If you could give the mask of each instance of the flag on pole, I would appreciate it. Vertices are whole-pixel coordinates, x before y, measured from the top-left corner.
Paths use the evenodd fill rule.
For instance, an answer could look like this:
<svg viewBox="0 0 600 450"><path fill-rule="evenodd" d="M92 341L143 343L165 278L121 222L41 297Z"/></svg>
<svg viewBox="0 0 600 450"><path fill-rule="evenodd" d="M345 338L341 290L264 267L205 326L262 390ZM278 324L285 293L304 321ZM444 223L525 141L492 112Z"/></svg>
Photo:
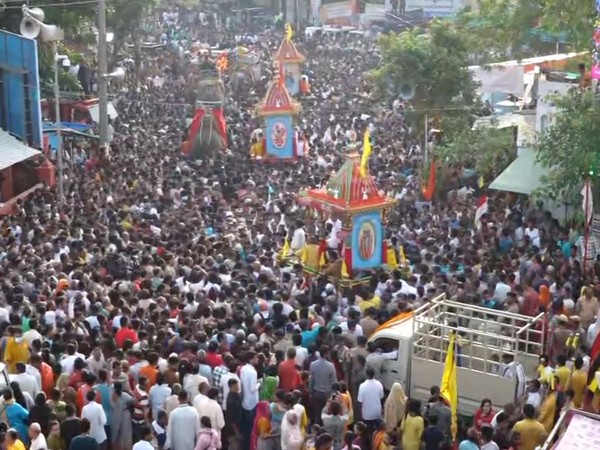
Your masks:
<svg viewBox="0 0 600 450"><path fill-rule="evenodd" d="M453 441L456 441L457 431L457 419L458 397L456 358L456 347L455 332L451 332L449 336L449 341L444 368L444 369L440 386L440 394L450 407L451 411L451 430Z"/></svg>
<svg viewBox="0 0 600 450"><path fill-rule="evenodd" d="M422 186L422 191L423 197L425 201L431 201L435 192L436 180L436 170L437 168L436 161L432 158L430 165L428 180L427 185L423 188Z"/></svg>
<svg viewBox="0 0 600 450"><path fill-rule="evenodd" d="M326 265L326 261L325 252L321 252L319 263L320 268L322 268Z"/></svg>
<svg viewBox="0 0 600 450"><path fill-rule="evenodd" d="M216 64L218 71L221 73L225 72L228 68L228 56L227 52L223 52L219 57Z"/></svg>
<svg viewBox="0 0 600 450"><path fill-rule="evenodd" d="M306 265L309 256L308 247L306 244L301 250L300 256L300 260L303 266Z"/></svg>
<svg viewBox="0 0 600 450"><path fill-rule="evenodd" d="M402 265L405 265L407 261L407 259L405 253L404 246L402 245L401 244L399 252L400 256L400 261Z"/></svg>
<svg viewBox="0 0 600 450"><path fill-rule="evenodd" d="M582 189L581 194L583 198L582 205L583 213L584 211L585 223L586 225L590 223L592 219L593 215L593 201L592 188L589 180L584 182L584 185Z"/></svg>
<svg viewBox="0 0 600 450"><path fill-rule="evenodd" d="M370 140L370 132L368 126L365 132L364 131L363 146L362 155L360 169L362 177L365 177L367 172L367 166L369 157L372 151Z"/></svg>
<svg viewBox="0 0 600 450"><path fill-rule="evenodd" d="M349 275L345 259L343 259L342 262L341 273L341 277L346 279L349 278Z"/></svg>
<svg viewBox="0 0 600 450"><path fill-rule="evenodd" d="M475 224L479 229L481 225L481 217L488 212L488 199L486 195L483 195L478 199L477 204L477 208L475 214Z"/></svg>
<svg viewBox="0 0 600 450"><path fill-rule="evenodd" d="M289 241L286 236L286 238L284 242L284 244L280 253L280 259L284 259L289 255L290 251L290 245Z"/></svg>
<svg viewBox="0 0 600 450"><path fill-rule="evenodd" d="M286 39L287 41L291 41L293 36L293 31L291 23L287 22L285 26Z"/></svg>
<svg viewBox="0 0 600 450"><path fill-rule="evenodd" d="M395 251L393 247L391 246L386 249L386 262L389 268L392 269L396 269L398 266L398 264Z"/></svg>

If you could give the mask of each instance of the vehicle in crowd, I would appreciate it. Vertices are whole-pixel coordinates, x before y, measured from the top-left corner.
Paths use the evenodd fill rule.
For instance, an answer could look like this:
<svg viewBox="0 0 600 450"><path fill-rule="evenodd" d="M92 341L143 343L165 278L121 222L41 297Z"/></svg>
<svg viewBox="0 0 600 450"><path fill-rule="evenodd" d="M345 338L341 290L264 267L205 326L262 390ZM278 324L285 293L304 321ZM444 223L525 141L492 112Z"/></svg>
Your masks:
<svg viewBox="0 0 600 450"><path fill-rule="evenodd" d="M440 385L445 362L449 332L458 332L457 355L457 378L459 397L459 413L470 414L479 407L482 399L490 398L494 407L501 409L508 399L513 399L524 390L525 377L516 375L522 372L528 379L534 377L544 345L545 328L543 314L533 317L496 310L480 306L452 301L441 295L414 311L397 317L378 328L369 340L379 348L385 358L381 371L381 381L385 389L389 390L394 382L400 381L411 397L425 400L429 399L431 386ZM516 370L516 365L521 365L524 371ZM508 378L510 372L516 376Z"/></svg>

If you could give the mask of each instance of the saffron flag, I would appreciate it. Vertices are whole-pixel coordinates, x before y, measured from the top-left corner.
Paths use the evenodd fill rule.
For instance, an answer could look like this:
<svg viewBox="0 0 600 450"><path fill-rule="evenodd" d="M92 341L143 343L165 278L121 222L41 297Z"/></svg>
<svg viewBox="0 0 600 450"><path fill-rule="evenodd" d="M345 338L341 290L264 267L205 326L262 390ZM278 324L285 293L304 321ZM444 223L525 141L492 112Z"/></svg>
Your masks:
<svg viewBox="0 0 600 450"><path fill-rule="evenodd" d="M228 59L228 55L227 52L223 52L219 57L217 61L216 66L219 72L221 73L225 72L228 68L229 63Z"/></svg>
<svg viewBox="0 0 600 450"><path fill-rule="evenodd" d="M478 199L477 204L477 208L475 214L475 224L479 229L481 225L481 217L488 212L488 199L486 195L483 195Z"/></svg>
<svg viewBox="0 0 600 450"><path fill-rule="evenodd" d="M287 41L291 41L293 37L293 31L292 26L289 22L285 24L286 39Z"/></svg>
<svg viewBox="0 0 600 450"><path fill-rule="evenodd" d="M423 197L425 201L431 201L433 197L435 191L436 179L436 163L433 158L431 161L429 173L428 182L426 186L422 190Z"/></svg>
<svg viewBox="0 0 600 450"><path fill-rule="evenodd" d="M446 358L440 388L440 394L448 404L450 406L452 418L451 421L451 430L453 441L456 441L457 431L458 426L457 421L458 395L456 357L456 347L455 333L451 331Z"/></svg>
<svg viewBox="0 0 600 450"><path fill-rule="evenodd" d="M372 151L370 140L370 132L368 126L364 134L362 155L360 169L362 177L365 177L367 172L367 166L369 157Z"/></svg>

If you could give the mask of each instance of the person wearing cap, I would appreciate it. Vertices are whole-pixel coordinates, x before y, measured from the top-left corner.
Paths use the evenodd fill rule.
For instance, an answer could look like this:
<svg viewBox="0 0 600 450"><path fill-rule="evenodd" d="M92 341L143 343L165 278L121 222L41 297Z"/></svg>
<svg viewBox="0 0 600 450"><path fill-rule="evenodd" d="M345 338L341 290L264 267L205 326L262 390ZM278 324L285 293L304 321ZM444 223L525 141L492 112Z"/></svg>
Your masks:
<svg viewBox="0 0 600 450"><path fill-rule="evenodd" d="M586 331L597 317L600 310L600 305L598 300L594 294L594 289L593 285L583 287L582 294L578 300L575 307L575 312L581 319L581 325Z"/></svg>
<svg viewBox="0 0 600 450"><path fill-rule="evenodd" d="M571 335L571 331L567 325L569 320L567 316L561 313L557 318L556 328L550 333L550 341L548 347L549 351L549 355L552 361L555 361L558 355L565 354L567 341Z"/></svg>

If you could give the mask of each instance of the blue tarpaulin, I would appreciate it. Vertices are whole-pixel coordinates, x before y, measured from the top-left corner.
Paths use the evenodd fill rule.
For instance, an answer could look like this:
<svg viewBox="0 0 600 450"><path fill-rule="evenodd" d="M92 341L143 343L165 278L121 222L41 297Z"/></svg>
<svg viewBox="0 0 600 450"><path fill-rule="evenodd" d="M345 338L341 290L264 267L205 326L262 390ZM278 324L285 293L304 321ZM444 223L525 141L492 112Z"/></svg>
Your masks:
<svg viewBox="0 0 600 450"><path fill-rule="evenodd" d="M61 128L64 130L71 130L84 133L88 131L93 125L83 123L71 122L61 122ZM44 122L43 125L43 131L46 132L51 131L55 131L56 127L54 123Z"/></svg>

